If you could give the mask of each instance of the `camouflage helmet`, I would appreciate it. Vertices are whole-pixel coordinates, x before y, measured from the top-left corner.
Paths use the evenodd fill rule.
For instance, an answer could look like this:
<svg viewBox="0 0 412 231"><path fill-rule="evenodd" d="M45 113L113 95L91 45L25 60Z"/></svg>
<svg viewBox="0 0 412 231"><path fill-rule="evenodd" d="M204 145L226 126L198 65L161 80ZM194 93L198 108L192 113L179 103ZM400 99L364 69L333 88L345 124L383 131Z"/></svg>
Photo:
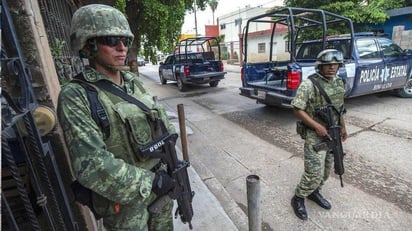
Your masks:
<svg viewBox="0 0 412 231"><path fill-rule="evenodd" d="M70 36L72 50L76 52L80 51L86 44L87 40L95 37L110 36L121 36L135 38L131 31L127 20L122 12L110 6L101 4L90 4L77 9L72 18Z"/></svg>
<svg viewBox="0 0 412 231"><path fill-rule="evenodd" d="M315 67L317 70L319 65L328 64L339 64L339 66L340 68L343 64L343 53L335 49L326 49L318 53L318 55L316 61Z"/></svg>

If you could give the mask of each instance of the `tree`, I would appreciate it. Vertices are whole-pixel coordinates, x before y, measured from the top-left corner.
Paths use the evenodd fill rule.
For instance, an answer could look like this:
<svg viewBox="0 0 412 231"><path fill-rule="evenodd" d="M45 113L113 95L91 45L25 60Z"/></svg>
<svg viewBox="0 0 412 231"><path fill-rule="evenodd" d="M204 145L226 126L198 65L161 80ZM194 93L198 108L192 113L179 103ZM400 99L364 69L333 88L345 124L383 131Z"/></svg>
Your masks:
<svg viewBox="0 0 412 231"><path fill-rule="evenodd" d="M193 3L197 3L197 9L204 10L206 7L209 0L82 0L83 5L95 3L100 3L110 5L115 7L126 14L132 31L135 36L135 39L129 53L129 60L131 61L136 60L137 54L141 54L155 63L157 62L156 57L156 52L160 51L165 53L173 51L174 46L180 37L182 27L184 20L185 12L189 10L193 10Z"/></svg>
<svg viewBox="0 0 412 231"><path fill-rule="evenodd" d="M397 8L405 6L406 2L405 0L396 1L388 0L345 0L341 1L321 0L285 0L285 6L289 6L307 8L314 8L326 10L330 12L338 14L350 18L355 23L361 24L374 23L383 23L388 17L385 11L391 9Z"/></svg>
<svg viewBox="0 0 412 231"><path fill-rule="evenodd" d="M215 24L215 20L214 13L217 8L218 4L218 0L210 0L209 5L212 11L213 21L213 25Z"/></svg>

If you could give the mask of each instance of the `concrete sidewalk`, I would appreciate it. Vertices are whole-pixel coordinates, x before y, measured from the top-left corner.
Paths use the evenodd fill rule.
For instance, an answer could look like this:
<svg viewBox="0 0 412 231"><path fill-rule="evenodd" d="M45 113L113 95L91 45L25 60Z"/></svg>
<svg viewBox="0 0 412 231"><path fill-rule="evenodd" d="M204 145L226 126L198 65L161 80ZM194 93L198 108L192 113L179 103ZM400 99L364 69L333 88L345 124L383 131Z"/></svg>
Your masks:
<svg viewBox="0 0 412 231"><path fill-rule="evenodd" d="M192 204L193 205L194 215L192 221L193 230L200 231L220 230L231 231L236 231L238 230L223 208L219 201L217 199L204 183L193 167L189 167L188 172L192 189L195 193ZM174 231L189 231L189 225L182 223L178 216L174 221ZM174 213L176 209L176 202L173 212ZM224 190L222 186L221 190Z"/></svg>
<svg viewBox="0 0 412 231"><path fill-rule="evenodd" d="M196 171L192 165L188 169L188 173L192 190L195 194L192 203L194 214L192 221L193 230L200 231L220 230L231 231L235 231L239 230L230 218L219 201L208 187L211 187L214 192L231 199L225 200L226 204L230 203L230 213L236 213L244 217L238 219L244 221L247 217L240 209L223 187L206 167L201 167L200 172L201 170L203 176L207 176L208 182L208 186L204 182ZM181 221L179 215L174 221L174 231L190 231L189 224L185 224ZM172 113L168 112L172 122L176 126L176 131L180 131L178 123L174 121L177 119ZM182 157L182 152L176 144L176 150L180 160ZM187 127L186 129L188 136L192 133L191 129ZM177 204L175 200L175 205L173 211L173 216L176 210ZM196 162L196 166L202 166L201 163ZM180 142L179 138L178 142Z"/></svg>

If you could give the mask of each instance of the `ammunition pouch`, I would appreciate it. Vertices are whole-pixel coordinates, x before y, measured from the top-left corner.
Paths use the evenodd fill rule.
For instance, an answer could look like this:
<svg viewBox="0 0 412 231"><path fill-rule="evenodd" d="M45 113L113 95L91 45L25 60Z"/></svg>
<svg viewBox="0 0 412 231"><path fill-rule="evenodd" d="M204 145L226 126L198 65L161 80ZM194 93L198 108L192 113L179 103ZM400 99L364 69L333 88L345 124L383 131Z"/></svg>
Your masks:
<svg viewBox="0 0 412 231"><path fill-rule="evenodd" d="M300 136L302 139L306 139L307 130L307 126L301 121L297 121L296 124L296 131Z"/></svg>

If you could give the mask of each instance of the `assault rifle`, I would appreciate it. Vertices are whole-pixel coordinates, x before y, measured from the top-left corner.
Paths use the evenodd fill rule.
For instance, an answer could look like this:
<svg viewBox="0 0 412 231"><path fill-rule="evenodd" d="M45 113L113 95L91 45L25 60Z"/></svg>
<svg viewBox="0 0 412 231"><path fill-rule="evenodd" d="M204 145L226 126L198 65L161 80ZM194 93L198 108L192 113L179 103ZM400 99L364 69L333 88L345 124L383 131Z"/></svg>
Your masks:
<svg viewBox="0 0 412 231"><path fill-rule="evenodd" d="M344 167L343 160L344 154L342 145L341 134L341 127L340 123L335 123L334 116L334 111L336 111L339 116L339 122L340 120L340 113L332 105L328 104L328 105L315 109L315 114L322 120L326 123L328 133L332 140L326 139L314 145L313 144L314 151L318 151L325 147L325 144L328 148L328 150L331 150L334 156L334 172L339 175L341 183L341 187L343 187L342 175L344 174Z"/></svg>
<svg viewBox="0 0 412 231"><path fill-rule="evenodd" d="M190 230L192 227L191 221L193 216L192 200L195 192L191 190L187 169L191 164L187 161L178 159L175 148L175 144L178 137L176 133L171 134L166 131L164 134L152 142L140 148L141 154L147 158L160 158L163 162L167 164L167 172L172 177L174 185L173 190L166 195L157 199L149 207L149 211L156 213L155 212L161 209L168 200L168 196L174 200L176 200L178 206L175 212L175 218L177 218L177 214L179 214L182 222L184 223L188 222Z"/></svg>

